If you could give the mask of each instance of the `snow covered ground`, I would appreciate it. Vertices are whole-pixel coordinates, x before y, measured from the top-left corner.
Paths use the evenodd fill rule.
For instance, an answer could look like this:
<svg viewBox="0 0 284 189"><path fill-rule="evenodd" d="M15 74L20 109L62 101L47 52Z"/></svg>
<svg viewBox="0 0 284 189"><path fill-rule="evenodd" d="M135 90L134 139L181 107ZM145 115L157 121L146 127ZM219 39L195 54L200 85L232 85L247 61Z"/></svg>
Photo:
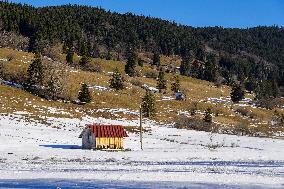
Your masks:
<svg viewBox="0 0 284 189"><path fill-rule="evenodd" d="M44 182L46 187L53 181L60 186L66 186L70 188L80 185L86 188L92 185L98 188L102 187L125 186L117 188L168 188L180 187L201 188L284 188L284 141L277 139L261 138L215 134L186 130L180 130L173 128L169 125L162 125L146 120L144 126L152 130L144 134L144 151L140 150L139 138L138 134L130 133L125 142L125 147L132 151L116 152L80 150L81 141L78 137L83 126L88 123L121 124L131 126L137 126L139 121L114 120L86 117L82 119L61 119L49 118L48 122L52 124L48 126L38 123L25 121L21 115L0 115L0 187L10 188L20 186L26 187L39 186Z"/></svg>

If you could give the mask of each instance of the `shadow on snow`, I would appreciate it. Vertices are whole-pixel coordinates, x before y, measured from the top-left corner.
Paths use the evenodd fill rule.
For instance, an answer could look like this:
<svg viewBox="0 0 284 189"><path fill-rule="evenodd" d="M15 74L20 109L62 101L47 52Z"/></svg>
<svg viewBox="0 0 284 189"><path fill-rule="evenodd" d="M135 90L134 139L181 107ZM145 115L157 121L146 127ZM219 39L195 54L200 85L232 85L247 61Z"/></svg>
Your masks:
<svg viewBox="0 0 284 189"><path fill-rule="evenodd" d="M82 149L81 146L77 145L67 145L55 144L52 144L48 145L40 145L38 146L51 148L60 149Z"/></svg>
<svg viewBox="0 0 284 189"><path fill-rule="evenodd" d="M47 180L41 179L43 180L0 180L0 188L38 188L45 189L54 188L75 189L82 188L89 189L106 188L129 189L137 189L160 188L177 188L188 189L186 188L195 189L203 189L207 188L214 189L265 189L275 188L275 186L271 186L251 185L226 184L206 183L184 182L145 182L109 181L84 180L80 181L81 180Z"/></svg>

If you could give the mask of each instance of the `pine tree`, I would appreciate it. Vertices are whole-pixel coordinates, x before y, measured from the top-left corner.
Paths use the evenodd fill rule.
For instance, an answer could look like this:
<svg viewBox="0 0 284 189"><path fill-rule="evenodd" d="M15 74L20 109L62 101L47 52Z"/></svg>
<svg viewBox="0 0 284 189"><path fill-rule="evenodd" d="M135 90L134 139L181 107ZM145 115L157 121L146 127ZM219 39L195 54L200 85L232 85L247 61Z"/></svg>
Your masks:
<svg viewBox="0 0 284 189"><path fill-rule="evenodd" d="M143 59L139 58L138 61L138 65L142 67L143 67L144 61Z"/></svg>
<svg viewBox="0 0 284 189"><path fill-rule="evenodd" d="M44 70L40 54L36 54L35 57L35 59L33 61L30 65L28 69L28 83L30 87L41 86L43 82L43 70Z"/></svg>
<svg viewBox="0 0 284 189"><path fill-rule="evenodd" d="M208 81L214 82L216 80L217 76L217 69L216 60L215 56L211 55L208 56L208 61L206 62L204 72L202 78L203 79L207 80Z"/></svg>
<svg viewBox="0 0 284 189"><path fill-rule="evenodd" d="M195 54L196 59L201 61L205 61L206 58L206 54L203 48L201 47L199 47L196 52L196 56Z"/></svg>
<svg viewBox="0 0 284 189"><path fill-rule="evenodd" d="M74 52L73 51L69 49L67 53L66 58L67 63L72 64L73 64Z"/></svg>
<svg viewBox="0 0 284 189"><path fill-rule="evenodd" d="M147 90L145 95L142 100L142 112L144 116L149 118L150 117L154 117L156 112L155 103L155 98L153 94L149 91Z"/></svg>
<svg viewBox="0 0 284 189"><path fill-rule="evenodd" d="M249 92L256 91L257 87L257 81L255 79L251 78L249 78L245 83L245 89L249 91Z"/></svg>
<svg viewBox="0 0 284 189"><path fill-rule="evenodd" d="M211 116L212 113L210 108L208 108L205 112L204 119L203 120L208 123L211 123L212 121L212 114Z"/></svg>
<svg viewBox="0 0 284 189"><path fill-rule="evenodd" d="M110 80L110 87L115 89L116 90L120 90L124 89L124 86L122 77L118 69L116 68L113 73L112 78Z"/></svg>
<svg viewBox="0 0 284 189"><path fill-rule="evenodd" d="M234 103L238 102L244 98L245 93L241 86L240 85L237 85L233 86L231 94L231 99Z"/></svg>
<svg viewBox="0 0 284 189"><path fill-rule="evenodd" d="M79 62L79 63L81 67L85 67L89 64L91 60L90 57L89 57L85 55L83 55Z"/></svg>
<svg viewBox="0 0 284 189"><path fill-rule="evenodd" d="M177 75L174 76L174 81L171 85L171 90L176 93L180 91L180 83L179 76Z"/></svg>
<svg viewBox="0 0 284 189"><path fill-rule="evenodd" d="M112 59L112 55L110 51L108 51L108 53L106 55L106 60L111 60Z"/></svg>
<svg viewBox="0 0 284 189"><path fill-rule="evenodd" d="M188 57L183 57L182 60L180 68L180 74L182 75L189 76L190 74L190 58Z"/></svg>
<svg viewBox="0 0 284 189"><path fill-rule="evenodd" d="M160 56L156 51L153 56L153 65L156 65L158 68L160 65Z"/></svg>
<svg viewBox="0 0 284 189"><path fill-rule="evenodd" d="M79 93L78 98L81 102L86 103L87 103L91 102L92 98L88 88L87 84L82 84L81 89L81 91Z"/></svg>
<svg viewBox="0 0 284 189"><path fill-rule="evenodd" d="M132 50L130 48L130 50L128 54L127 62L125 66L125 73L132 77L135 75L135 69L137 58L137 57L136 53Z"/></svg>
<svg viewBox="0 0 284 189"><path fill-rule="evenodd" d="M158 76L157 87L160 91L161 93L161 90L164 90L162 89L166 90L167 86L166 85L165 72L161 70L160 71Z"/></svg>

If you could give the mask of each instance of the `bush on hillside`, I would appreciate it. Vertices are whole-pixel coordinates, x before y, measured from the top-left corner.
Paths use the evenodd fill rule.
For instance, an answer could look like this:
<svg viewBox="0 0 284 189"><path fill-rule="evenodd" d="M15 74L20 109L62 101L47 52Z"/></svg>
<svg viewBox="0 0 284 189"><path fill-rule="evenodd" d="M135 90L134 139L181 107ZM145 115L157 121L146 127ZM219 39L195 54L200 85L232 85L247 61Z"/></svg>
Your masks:
<svg viewBox="0 0 284 189"><path fill-rule="evenodd" d="M142 87L143 84L140 80L136 79L132 79L130 82L131 84L135 86Z"/></svg>
<svg viewBox="0 0 284 189"><path fill-rule="evenodd" d="M211 132L217 130L218 126L214 123L210 122L207 122L201 119L195 118L190 118L185 116L181 116L175 124L175 128L182 129L190 129L194 130L201 131Z"/></svg>
<svg viewBox="0 0 284 189"><path fill-rule="evenodd" d="M251 111L246 109L242 107L238 107L235 111L237 113L242 114L240 115L249 117L253 114L252 113Z"/></svg>
<svg viewBox="0 0 284 189"><path fill-rule="evenodd" d="M158 77L158 72L154 70L148 70L150 71L146 71L144 75L146 76L144 77L155 79Z"/></svg>

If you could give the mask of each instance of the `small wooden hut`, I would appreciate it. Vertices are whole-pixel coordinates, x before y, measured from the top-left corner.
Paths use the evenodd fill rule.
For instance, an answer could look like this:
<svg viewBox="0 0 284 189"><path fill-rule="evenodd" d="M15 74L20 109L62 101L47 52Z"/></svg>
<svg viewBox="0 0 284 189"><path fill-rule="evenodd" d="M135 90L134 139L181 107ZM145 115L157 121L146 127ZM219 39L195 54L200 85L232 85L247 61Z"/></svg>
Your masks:
<svg viewBox="0 0 284 189"><path fill-rule="evenodd" d="M80 136L82 139L82 148L85 149L123 149L123 143L124 137L128 137L127 133L121 125L98 125L94 124L92 125L87 125L85 129L82 132Z"/></svg>

